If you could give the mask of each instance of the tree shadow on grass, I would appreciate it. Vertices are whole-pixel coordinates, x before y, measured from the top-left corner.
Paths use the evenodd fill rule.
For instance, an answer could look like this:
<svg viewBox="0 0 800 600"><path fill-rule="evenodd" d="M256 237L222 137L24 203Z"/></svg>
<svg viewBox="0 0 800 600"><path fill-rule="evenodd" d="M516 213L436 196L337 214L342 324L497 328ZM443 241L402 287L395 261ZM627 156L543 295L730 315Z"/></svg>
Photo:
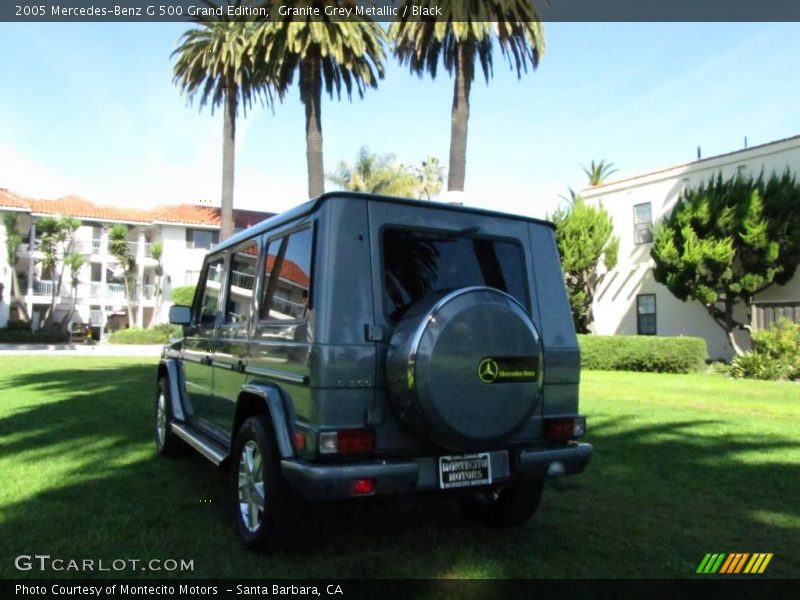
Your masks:
<svg viewBox="0 0 800 600"><path fill-rule="evenodd" d="M585 474L548 484L540 511L524 528L493 530L463 521L450 498L425 496L408 503L384 500L321 505L308 512L305 523L310 547L303 553L280 553L268 558L243 550L234 531L228 499L228 476L193 453L170 461L156 456L152 443L154 367L133 365L85 371L62 370L11 377L9 389L33 389L49 399L0 417L0 459L6 480L0 512L0 577L180 576L253 578L308 577L691 577L705 552L775 552L768 575L799 576L800 565L794 555L800 520L797 455L800 443L790 439L744 433L732 428L710 435L718 422L686 420L642 425L634 416L597 419L590 436L596 452ZM192 559L193 571L170 573L127 569L121 572L17 571L12 559L19 554L44 554L69 559Z"/></svg>

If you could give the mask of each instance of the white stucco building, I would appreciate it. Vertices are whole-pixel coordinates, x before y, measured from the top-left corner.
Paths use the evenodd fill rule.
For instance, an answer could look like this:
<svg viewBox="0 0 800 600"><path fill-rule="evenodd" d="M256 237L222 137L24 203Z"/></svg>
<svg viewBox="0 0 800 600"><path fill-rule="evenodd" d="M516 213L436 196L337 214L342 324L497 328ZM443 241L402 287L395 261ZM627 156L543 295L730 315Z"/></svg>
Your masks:
<svg viewBox="0 0 800 600"><path fill-rule="evenodd" d="M620 239L618 266L606 274L597 291L594 307L596 333L603 335L621 334L687 335L703 337L707 342L709 358L730 358L733 352L725 334L698 301L678 301L667 288L654 281L650 255L653 225L670 213L683 190L709 180L721 172L724 179L740 173L757 175L763 171L766 176L774 172L782 173L788 167L800 180L800 135L790 138L625 178L582 190L581 194L588 203L603 205L613 220L615 233ZM737 319L750 322L754 329L763 328L780 316L786 316L800 323L800 273L784 286L775 285L756 296L753 313L748 316L744 306L738 306ZM745 331L737 334L737 343L746 348L750 342Z"/></svg>
<svg viewBox="0 0 800 600"><path fill-rule="evenodd" d="M13 266L8 263L5 249L6 231L0 220L0 284L3 288L0 303L0 328L18 317L11 308L12 268L16 270L27 311L36 327L42 320L50 304L53 287L57 285L52 274L44 270L36 227L37 220L47 216L73 216L82 222L75 234L74 251L82 254L85 262L79 273L76 308L72 321L88 324L102 331L128 326L127 307L120 266L109 252L108 233L113 224L122 223L128 227L129 250L136 262L133 325L145 327L165 320L172 288L196 283L205 253L219 241L220 208L204 205L169 205L148 210L96 204L79 197L70 196L54 200L31 199L0 188L0 212L16 212L18 216L17 232L24 241L17 250ZM66 269L57 296L56 320L67 314L72 302L69 269ZM234 218L236 230L248 227L272 215L264 212L234 210ZM157 262L150 252L154 242L162 244L161 299L157 297Z"/></svg>

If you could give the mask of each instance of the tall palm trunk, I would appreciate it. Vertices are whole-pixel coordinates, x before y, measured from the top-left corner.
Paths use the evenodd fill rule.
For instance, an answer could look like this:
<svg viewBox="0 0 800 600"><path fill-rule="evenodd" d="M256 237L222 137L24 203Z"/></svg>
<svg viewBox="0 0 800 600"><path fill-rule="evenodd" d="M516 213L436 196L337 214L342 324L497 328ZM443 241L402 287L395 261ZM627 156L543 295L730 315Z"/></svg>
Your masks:
<svg viewBox="0 0 800 600"><path fill-rule="evenodd" d="M301 68L301 98L305 107L308 184L309 197L314 198L324 193L324 178L321 117L321 103L322 81L319 64L316 56L310 56L303 61Z"/></svg>
<svg viewBox="0 0 800 600"><path fill-rule="evenodd" d="M451 136L448 181L448 191L463 191L465 183L466 156L469 110L469 98L474 67L473 63L474 57L470 42L458 43L457 50L453 102L451 114Z"/></svg>
<svg viewBox="0 0 800 600"><path fill-rule="evenodd" d="M223 167L221 201L221 221L220 242L232 235L234 230L233 217L233 200L234 178L236 123L237 101L236 94L231 92L235 85L230 76L226 85L223 131Z"/></svg>
<svg viewBox="0 0 800 600"><path fill-rule="evenodd" d="M137 324L134 322L133 307L133 301L131 292L130 288L131 286L129 278L128 273L123 274L123 281L125 298L127 307L128 321L128 327L133 327Z"/></svg>
<svg viewBox="0 0 800 600"><path fill-rule="evenodd" d="M27 307L23 299L24 295L21 292L19 278L16 269L12 263L11 267L12 275L12 291L10 295L12 299L12 306L14 305L18 308L18 313L22 316L22 320L26 321L30 321L30 317L27 311Z"/></svg>

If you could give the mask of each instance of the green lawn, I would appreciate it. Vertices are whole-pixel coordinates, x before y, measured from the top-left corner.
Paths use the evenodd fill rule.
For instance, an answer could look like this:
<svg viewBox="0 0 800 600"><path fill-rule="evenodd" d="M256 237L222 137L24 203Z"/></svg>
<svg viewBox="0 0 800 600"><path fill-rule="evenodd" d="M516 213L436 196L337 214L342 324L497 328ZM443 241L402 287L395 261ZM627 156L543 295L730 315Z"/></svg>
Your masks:
<svg viewBox="0 0 800 600"><path fill-rule="evenodd" d="M690 577L706 552L775 552L766 575L800 577L800 388L797 384L732 381L718 375L660 375L585 371L581 397L595 454L585 474L548 484L540 511L523 529L492 531L463 521L451 502L428 497L417 503L340 504L310 515L312 530L319 533L315 548L305 553L262 557L243 550L234 532L225 502L226 476L196 455L169 460L156 457L151 437L151 399L155 373L153 361L109 358L3 357L0 373L0 577L23 577L12 565L15 555L36 553L65 558L194 559L194 577L663 577ZM123 572L117 576L161 575Z"/></svg>

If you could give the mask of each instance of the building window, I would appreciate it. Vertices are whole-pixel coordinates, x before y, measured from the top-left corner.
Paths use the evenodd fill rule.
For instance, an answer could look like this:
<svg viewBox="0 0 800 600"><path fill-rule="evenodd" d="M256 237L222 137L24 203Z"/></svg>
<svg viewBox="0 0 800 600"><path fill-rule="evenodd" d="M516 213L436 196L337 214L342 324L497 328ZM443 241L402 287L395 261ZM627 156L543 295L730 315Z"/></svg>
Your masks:
<svg viewBox="0 0 800 600"><path fill-rule="evenodd" d="M210 249L219 243L219 232L217 231L186 228L186 245L187 249L201 249L208 250Z"/></svg>
<svg viewBox="0 0 800 600"><path fill-rule="evenodd" d="M656 299L655 294L642 294L637 296L637 335L656 335Z"/></svg>
<svg viewBox="0 0 800 600"><path fill-rule="evenodd" d="M653 240L651 202L634 205L634 239L636 244L651 243Z"/></svg>

